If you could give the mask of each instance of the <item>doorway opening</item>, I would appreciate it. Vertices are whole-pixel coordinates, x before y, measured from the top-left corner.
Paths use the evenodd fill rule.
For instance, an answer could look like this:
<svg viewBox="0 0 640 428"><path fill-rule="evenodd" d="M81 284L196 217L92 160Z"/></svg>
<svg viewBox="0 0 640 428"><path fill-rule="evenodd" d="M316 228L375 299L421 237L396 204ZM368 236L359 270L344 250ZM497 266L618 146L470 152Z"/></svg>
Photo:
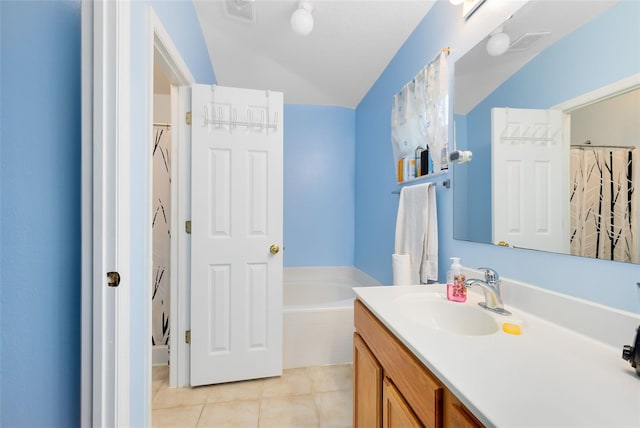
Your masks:
<svg viewBox="0 0 640 428"><path fill-rule="evenodd" d="M174 387L187 386L189 377L189 349L183 338L188 327L189 313L188 299L189 293L189 239L183 227L190 214L190 129L184 120L190 105L190 86L194 84L195 80L179 52L153 10L148 8L149 35L147 79L147 147L145 160L149 174L147 180L147 193L149 197L146 214L151 227L146 255L148 270L147 298L148 332L146 345L150 356L148 371L150 397L154 393L152 382L152 365L159 363L169 367L169 386Z"/></svg>
<svg viewBox="0 0 640 428"><path fill-rule="evenodd" d="M151 319L152 365L169 365L170 312L171 272L171 123L171 85L165 74L156 64L154 55L153 128L151 149L152 153L152 240L152 272L151 283L152 315Z"/></svg>

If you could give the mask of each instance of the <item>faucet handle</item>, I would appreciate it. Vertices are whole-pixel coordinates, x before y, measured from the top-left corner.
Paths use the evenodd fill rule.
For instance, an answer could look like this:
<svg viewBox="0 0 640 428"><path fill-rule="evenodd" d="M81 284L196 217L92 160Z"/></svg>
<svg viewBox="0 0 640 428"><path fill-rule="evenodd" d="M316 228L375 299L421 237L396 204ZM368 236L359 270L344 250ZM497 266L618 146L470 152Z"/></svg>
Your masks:
<svg viewBox="0 0 640 428"><path fill-rule="evenodd" d="M477 269L479 269L484 271L485 277L485 281L488 282L496 282L500 280L500 276L499 275L494 269L490 268L481 267Z"/></svg>

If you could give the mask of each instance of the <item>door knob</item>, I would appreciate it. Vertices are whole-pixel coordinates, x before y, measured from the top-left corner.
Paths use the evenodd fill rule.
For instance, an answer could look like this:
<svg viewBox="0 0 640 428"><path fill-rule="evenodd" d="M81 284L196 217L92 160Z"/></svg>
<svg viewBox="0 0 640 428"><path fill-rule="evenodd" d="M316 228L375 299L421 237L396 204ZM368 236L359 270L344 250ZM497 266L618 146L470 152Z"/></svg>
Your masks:
<svg viewBox="0 0 640 428"><path fill-rule="evenodd" d="M108 272L107 275L107 285L110 287L118 287L120 283L120 274L117 272Z"/></svg>
<svg viewBox="0 0 640 428"><path fill-rule="evenodd" d="M270 253L274 255L278 253L280 249L278 245L274 244L273 243L270 247Z"/></svg>

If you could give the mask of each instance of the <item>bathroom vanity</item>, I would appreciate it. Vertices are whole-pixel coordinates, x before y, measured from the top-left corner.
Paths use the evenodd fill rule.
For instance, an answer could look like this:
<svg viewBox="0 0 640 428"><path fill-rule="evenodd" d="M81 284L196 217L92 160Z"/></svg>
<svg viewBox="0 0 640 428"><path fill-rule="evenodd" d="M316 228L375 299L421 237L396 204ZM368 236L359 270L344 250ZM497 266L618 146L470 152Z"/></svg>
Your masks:
<svg viewBox="0 0 640 428"><path fill-rule="evenodd" d="M414 427L549 426L577 427L584 426L640 426L640 378L621 357L622 343L619 349L585 334L513 306L505 299L512 316L492 314L476 305L485 298L479 293L470 293L468 301L463 304L446 301L445 285L431 286L388 286L354 289L358 297L354 306L354 427ZM581 324L589 324L588 318L593 318L596 324L629 328L628 341L632 340L639 316L614 310L610 315L604 307L582 308L584 302L551 295L545 292L532 299L531 289L521 287L527 298L553 309L555 304L563 304L567 309L561 317L574 318ZM506 321L519 327L520 335L507 334L501 326ZM516 291L509 296L517 300ZM507 295L514 289L507 286ZM553 304L553 298L562 299Z"/></svg>
<svg viewBox="0 0 640 428"><path fill-rule="evenodd" d="M442 427L481 427L482 425L464 405L439 381L437 377L416 358L360 301L355 300L354 317L356 331L354 335L354 427L418 427L423 426L431 428Z"/></svg>

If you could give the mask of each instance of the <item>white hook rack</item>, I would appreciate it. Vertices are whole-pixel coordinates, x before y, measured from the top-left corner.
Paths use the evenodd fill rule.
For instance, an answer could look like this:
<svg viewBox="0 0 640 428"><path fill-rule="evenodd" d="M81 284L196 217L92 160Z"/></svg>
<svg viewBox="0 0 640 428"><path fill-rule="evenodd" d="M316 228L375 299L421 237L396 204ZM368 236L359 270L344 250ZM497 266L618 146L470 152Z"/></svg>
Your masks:
<svg viewBox="0 0 640 428"><path fill-rule="evenodd" d="M227 126L231 129L242 127L249 129L256 129L262 132L266 130L278 131L278 112L274 113L272 122L265 111L260 111L260 118L254 121L254 111L248 108L245 114L245 120L238 120L237 110L235 108L231 109L230 118L228 119L224 119L224 110L222 107L218 107L217 112L215 107L211 109L214 117L210 117L209 109L205 105L204 112L204 121L203 126L213 125L216 128L221 128Z"/></svg>
<svg viewBox="0 0 640 428"><path fill-rule="evenodd" d="M513 124L507 124L507 125L500 135L500 139L504 142L516 141L537 142L545 142L552 143L558 139L561 129L552 129L547 126L532 128L528 127L523 130L521 130L519 125L513 126L509 126Z"/></svg>
<svg viewBox="0 0 640 428"><path fill-rule="evenodd" d="M230 130L234 130L238 127L244 127L247 131L254 130L259 130L260 132L278 131L278 112L274 112L273 121L270 123L269 102L270 90L266 90L266 96L267 100L266 105L260 111L260 120L256 122L253 118L254 112L251 108L246 108L245 120L238 120L238 113L236 108L230 108L229 118L225 120L225 108L218 105L216 115L216 105L215 101L216 85L212 85L211 88L212 95L211 96L212 104L210 104L213 115L213 117L209 117L209 110L208 106L204 106L204 122L203 126L207 126L212 125L216 128L228 127ZM253 107L262 108L257 106Z"/></svg>

